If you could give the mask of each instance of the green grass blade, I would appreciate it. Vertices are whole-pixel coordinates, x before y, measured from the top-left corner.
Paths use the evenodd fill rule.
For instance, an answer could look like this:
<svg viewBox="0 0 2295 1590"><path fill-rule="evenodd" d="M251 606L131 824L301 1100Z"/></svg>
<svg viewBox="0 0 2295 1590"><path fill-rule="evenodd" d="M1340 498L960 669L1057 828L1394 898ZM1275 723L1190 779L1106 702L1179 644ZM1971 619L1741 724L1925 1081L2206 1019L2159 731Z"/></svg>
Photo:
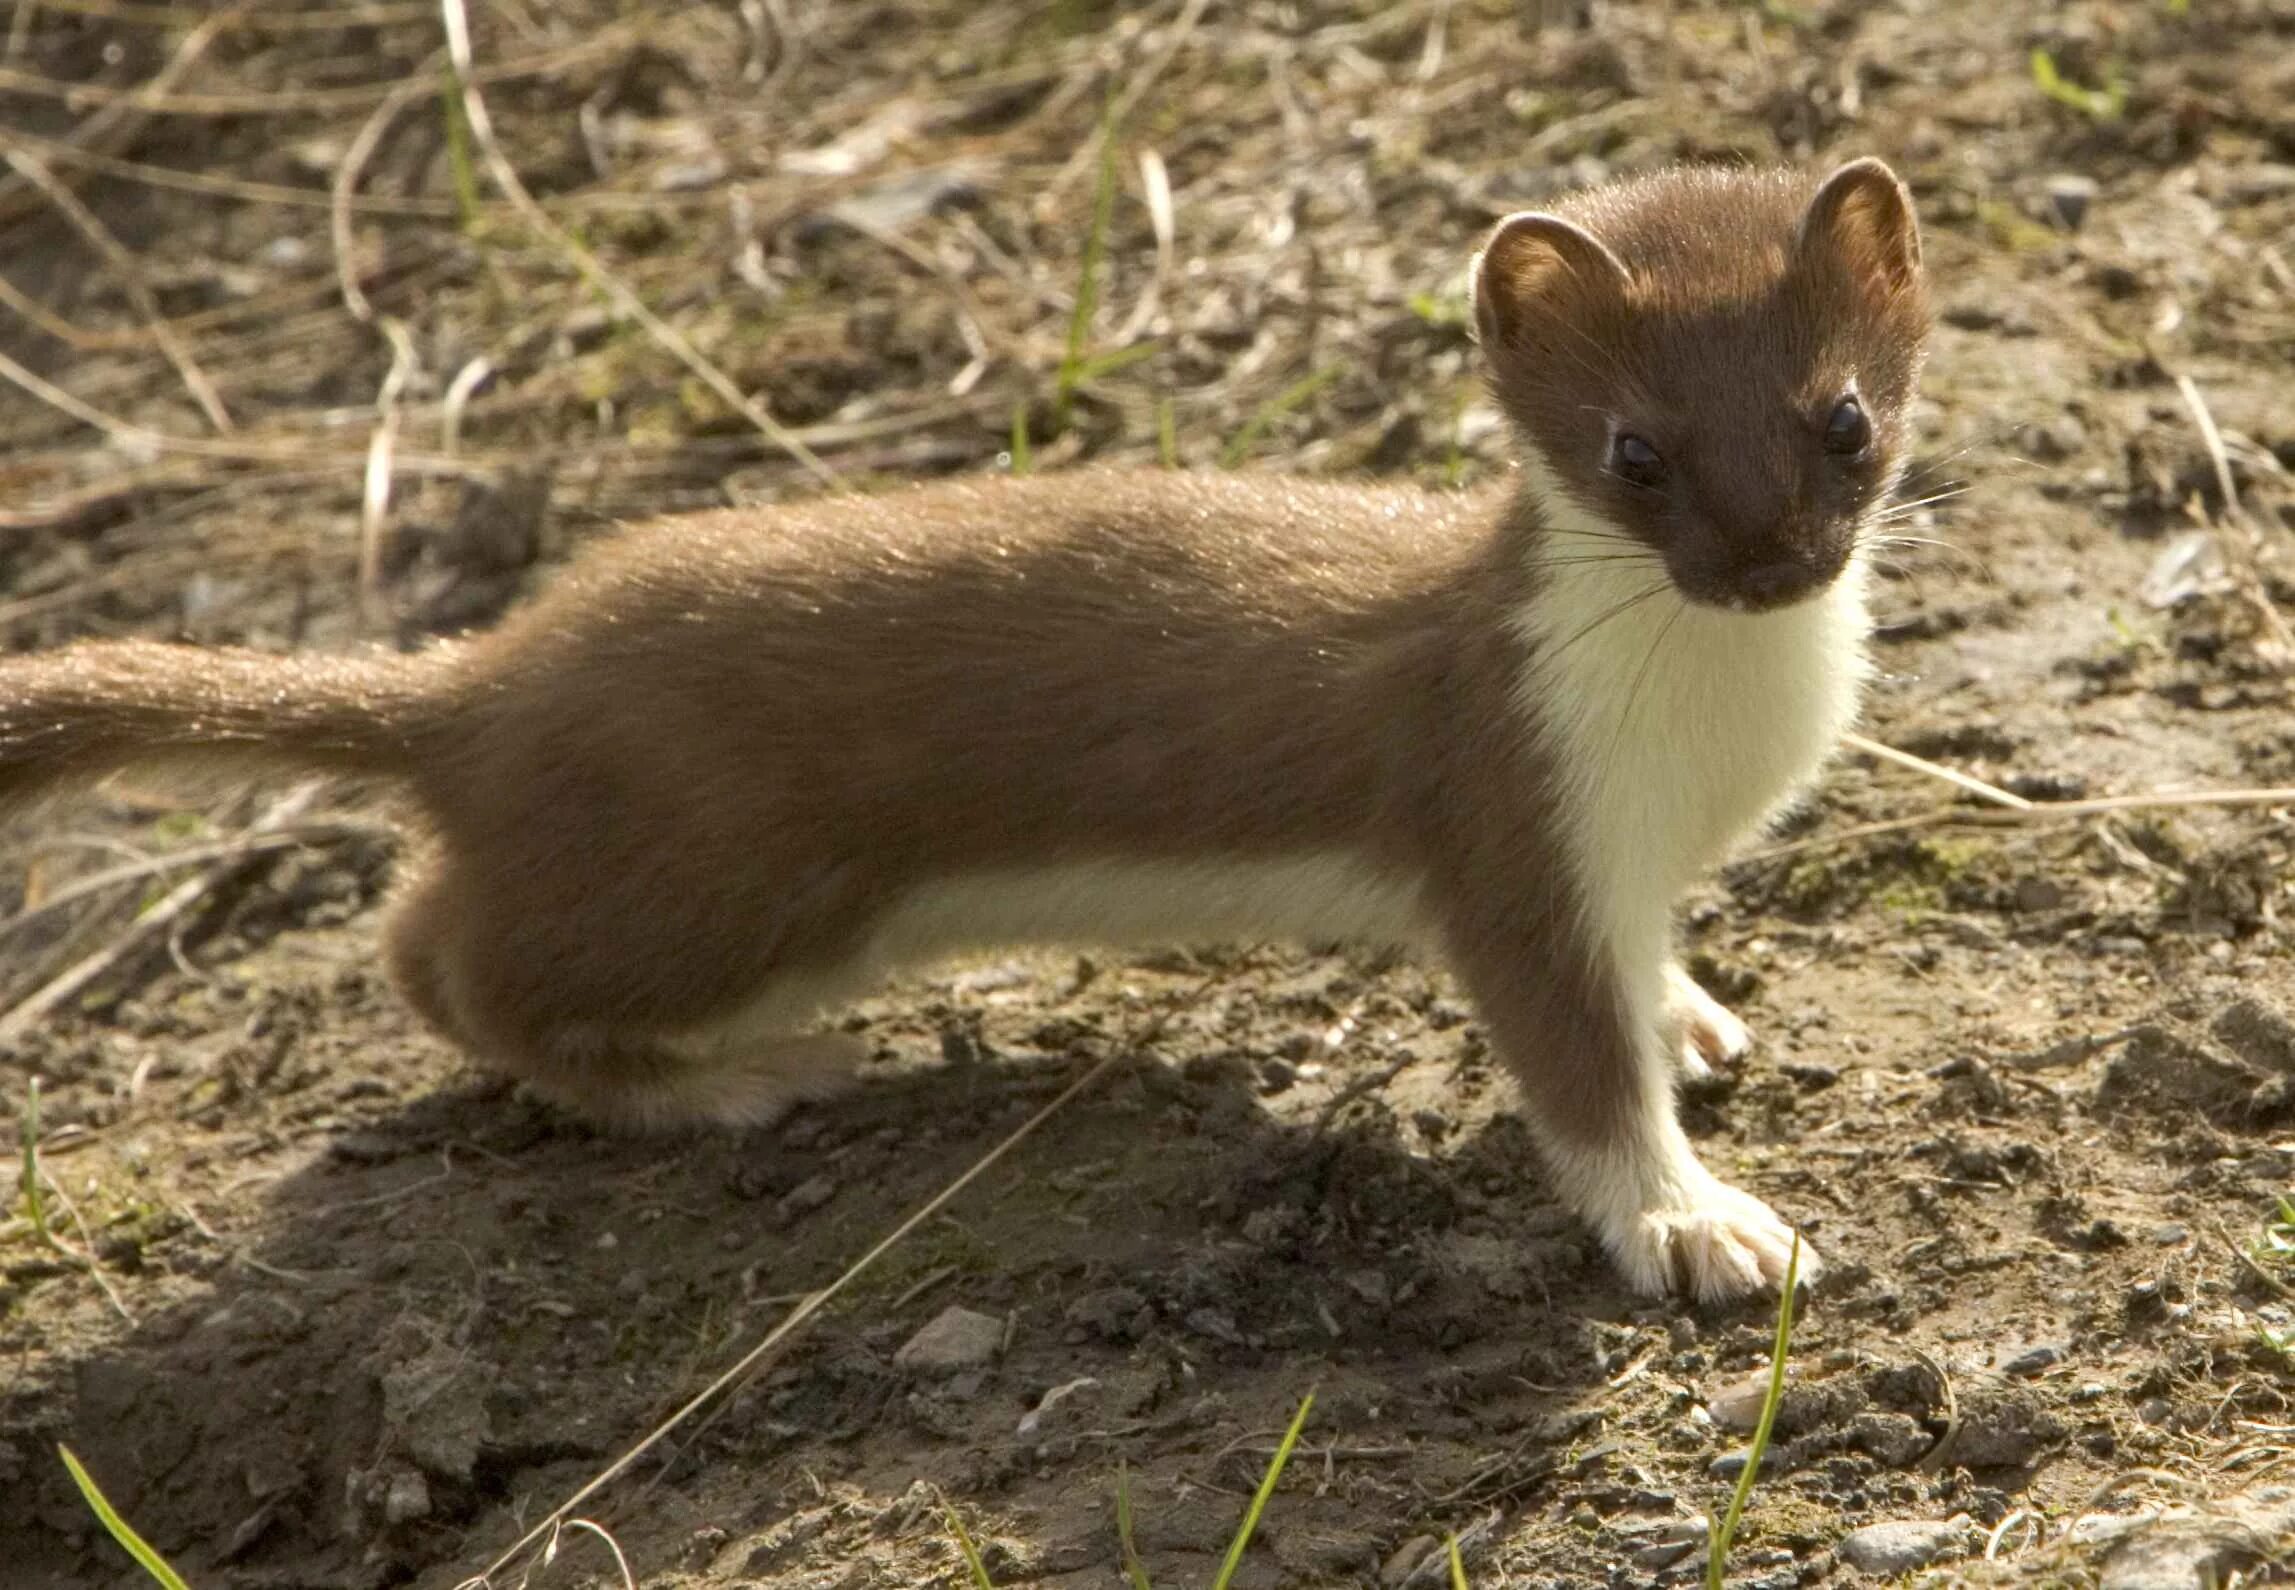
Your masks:
<svg viewBox="0 0 2295 1590"><path fill-rule="evenodd" d="M938 1500L945 1520L956 1541L967 1567L971 1581L977 1590L995 1590L981 1555L960 1517L944 1495Z"/></svg>
<svg viewBox="0 0 2295 1590"><path fill-rule="evenodd" d="M1326 367L1302 379L1259 406L1250 416L1222 452L1220 463L1223 468L1235 468L1247 458L1263 434L1276 420L1304 403L1339 373L1335 367Z"/></svg>
<svg viewBox="0 0 2295 1590"><path fill-rule="evenodd" d="M189 1590L188 1585L169 1563L122 1518L71 1450L59 1444L58 1453L87 1505L110 1535L143 1569L152 1580L166 1590Z"/></svg>
<svg viewBox="0 0 2295 1590"><path fill-rule="evenodd" d="M1087 356L1078 370L1078 385L1096 381L1150 357L1160 350L1156 340L1149 339L1127 347Z"/></svg>
<svg viewBox="0 0 2295 1590"><path fill-rule="evenodd" d="M1098 308L1100 281L1117 188L1117 163L1113 96L1102 112L1099 131L1100 153L1090 226L1085 239L1064 356L1058 372L1053 411L1054 433L1065 433L1071 416L1073 395L1087 376L1087 347L1091 324Z"/></svg>
<svg viewBox="0 0 2295 1590"><path fill-rule="evenodd" d="M1448 1564L1452 1590L1470 1590L1462 1560L1459 1543L1455 1533L1447 1537Z"/></svg>
<svg viewBox="0 0 2295 1590"><path fill-rule="evenodd" d="M1159 400L1157 407L1157 428L1159 455L1164 468L1177 469L1180 465L1173 401L1167 397Z"/></svg>
<svg viewBox="0 0 2295 1590"><path fill-rule="evenodd" d="M1789 1343L1795 1309L1800 1238L1796 1232L1788 1259L1774 1336L1768 1386L1747 1457L1721 1526L1711 1534L1706 1580L1707 1590L1722 1590L1727 1556L1757 1477L1783 1395Z"/></svg>
<svg viewBox="0 0 2295 1590"><path fill-rule="evenodd" d="M1010 468L1014 475L1025 476L1032 472L1032 455L1029 435L1027 402L1025 398L1016 402L1013 413L1010 448Z"/></svg>
<svg viewBox="0 0 2295 1590"><path fill-rule="evenodd" d="M471 135L461 78L450 64L443 70L440 87L441 107L446 148L461 227L467 233L475 229L481 213L481 193L471 149Z"/></svg>
<svg viewBox="0 0 2295 1590"><path fill-rule="evenodd" d="M1313 1404L1313 1393L1308 1393L1276 1451L1229 1548L1212 1590L1227 1590L1240 1565L1244 1552L1281 1475L1298 1441Z"/></svg>
<svg viewBox="0 0 2295 1590"><path fill-rule="evenodd" d="M1132 1590L1152 1590L1149 1578L1137 1552L1133 1537L1132 1514L1127 1468L1119 1461L1116 1494L1116 1516L1123 1565Z"/></svg>
<svg viewBox="0 0 2295 1590"><path fill-rule="evenodd" d="M38 1158L40 1089L39 1077L29 1080L25 1107L19 1128L21 1155L20 1187L25 1214L40 1245L62 1254L64 1247L51 1228L45 1204Z"/></svg>

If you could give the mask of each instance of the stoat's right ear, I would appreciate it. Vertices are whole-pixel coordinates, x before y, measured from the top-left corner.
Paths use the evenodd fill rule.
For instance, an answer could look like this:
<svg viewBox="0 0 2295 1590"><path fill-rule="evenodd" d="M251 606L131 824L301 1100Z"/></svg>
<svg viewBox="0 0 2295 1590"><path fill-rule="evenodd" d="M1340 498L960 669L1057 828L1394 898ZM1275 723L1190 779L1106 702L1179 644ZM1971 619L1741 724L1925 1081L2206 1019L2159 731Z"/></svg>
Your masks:
<svg viewBox="0 0 2295 1590"><path fill-rule="evenodd" d="M1504 217L1476 258L1469 279L1476 331L1484 347L1495 349L1520 339L1524 328L1558 313L1582 312L1621 299L1630 284L1626 267L1608 247L1584 229L1551 213L1524 211Z"/></svg>
<svg viewBox="0 0 2295 1590"><path fill-rule="evenodd" d="M1918 288L1921 270L1921 244L1912 200L1902 180L1882 161L1868 157L1842 164L1817 188L1802 219L1796 243L1796 257L1807 266L1820 267L1830 262L1847 271L1851 279L1884 295Z"/></svg>

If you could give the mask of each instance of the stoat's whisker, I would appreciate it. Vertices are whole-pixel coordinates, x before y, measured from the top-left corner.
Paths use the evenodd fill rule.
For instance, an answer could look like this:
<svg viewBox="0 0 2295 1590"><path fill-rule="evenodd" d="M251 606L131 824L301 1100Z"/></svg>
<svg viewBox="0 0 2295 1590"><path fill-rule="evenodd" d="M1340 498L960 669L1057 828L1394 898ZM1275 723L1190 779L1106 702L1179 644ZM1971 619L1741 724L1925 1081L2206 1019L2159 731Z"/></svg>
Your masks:
<svg viewBox="0 0 2295 1590"><path fill-rule="evenodd" d="M1545 660L1549 663L1566 653L1599 629L1632 609L1671 589L1671 580L1667 579L1655 583L1613 605L1570 635L1559 645L1546 654Z"/></svg>

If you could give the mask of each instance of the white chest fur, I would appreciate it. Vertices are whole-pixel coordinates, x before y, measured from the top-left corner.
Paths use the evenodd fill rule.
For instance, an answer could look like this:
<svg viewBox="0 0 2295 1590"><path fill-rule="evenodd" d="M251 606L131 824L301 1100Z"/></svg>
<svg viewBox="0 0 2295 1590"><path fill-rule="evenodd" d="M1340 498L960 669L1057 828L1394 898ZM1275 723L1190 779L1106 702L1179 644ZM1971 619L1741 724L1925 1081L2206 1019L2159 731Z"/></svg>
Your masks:
<svg viewBox="0 0 2295 1590"><path fill-rule="evenodd" d="M1654 972L1666 952L1671 906L1684 888L1778 809L1813 775L1854 718L1866 674L1865 565L1860 557L1823 596L1776 612L1749 616L1690 604L1675 593L1656 558L1619 557L1635 546L1623 532L1570 503L1545 462L1532 457L1522 467L1546 514L1550 550L1537 595L1516 621L1535 651L1522 696L1552 746L1565 783L1564 807L1582 891L1601 931L1632 977Z"/></svg>

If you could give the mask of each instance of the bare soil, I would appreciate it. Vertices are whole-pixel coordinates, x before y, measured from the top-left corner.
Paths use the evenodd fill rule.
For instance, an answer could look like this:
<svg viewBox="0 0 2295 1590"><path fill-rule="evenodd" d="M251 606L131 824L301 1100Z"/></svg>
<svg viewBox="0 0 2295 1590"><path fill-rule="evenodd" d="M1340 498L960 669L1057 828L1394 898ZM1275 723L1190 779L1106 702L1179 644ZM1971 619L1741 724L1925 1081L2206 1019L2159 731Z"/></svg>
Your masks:
<svg viewBox="0 0 2295 1590"><path fill-rule="evenodd" d="M272 791L200 803L123 785L0 835L0 1011L95 955L103 970L5 1043L8 1139L38 1076L51 1247L20 1196L0 1219L0 1584L136 1584L64 1476L63 1441L197 1586L448 1586L463 1581L1102 1056L1113 1069L888 1256L751 1379L585 1504L645 1585L757 1590L961 1583L936 1492L971 1520L999 1585L1116 1586L1119 1468L1157 1584L1206 1584L1282 1427L1313 1388L1308 1432L1235 1583L1251 1587L1432 1584L1429 1542L1457 1531L1476 1586L1683 1583L1665 1526L1722 1507L1769 1312L1638 1303L1547 1193L1509 1089L1435 969L1270 948L986 964L891 990L854 1015L881 1072L861 1094L752 1136L609 1139L480 1077L416 1026L377 976L374 913L394 852L358 791L328 791L261 849ZM1870 733L2039 798L2295 782L2285 632L2295 499L2295 6L2281 0L1983 5L1012 4L833 5L489 5L473 22L492 121L535 197L849 485L1008 466L1018 412L1037 467L1174 450L1181 464L1477 479L1503 464L1457 312L1457 273L1490 218L1572 184L1670 159L1888 157L1920 198L1942 319L1922 423L1917 542L1893 549ZM2289 1276L2258 1242L2295 1173L2289 806L1860 831L1973 806L1912 773L1849 755L1776 845L1728 868L1686 913L1697 971L1759 1030L1757 1053L1684 1104L1703 1154L1804 1225L1832 1265L1794 1334L1795 1383L1731 1568L1744 1586L1860 1582L1834 1548L1863 1523L1970 1517L1954 1573L2012 1583L2129 1572L2148 1512L2249 1506L2290 1459ZM484 624L617 515L821 490L485 187L459 199L455 128L428 87L376 109L442 42L429 7L253 8L198 38L195 8L25 5L0 84L6 139L78 191L135 271L18 176L2 187L0 628L12 648L120 632L325 648ZM1056 386L1094 209L1096 130L1111 94L1122 114L1090 351L1148 350L1087 380L1061 430ZM1003 1322L987 1359L936 1375L895 1355L952 1305ZM602 1542L576 1532L533 1584L619 1582ZM364 163L336 245L326 188L353 152ZM209 886L153 932L136 917L187 878ZM1152 170L1168 175L1172 241L1159 262ZM2040 92L2036 49L2087 103ZM361 513L377 449L391 496Z"/></svg>

